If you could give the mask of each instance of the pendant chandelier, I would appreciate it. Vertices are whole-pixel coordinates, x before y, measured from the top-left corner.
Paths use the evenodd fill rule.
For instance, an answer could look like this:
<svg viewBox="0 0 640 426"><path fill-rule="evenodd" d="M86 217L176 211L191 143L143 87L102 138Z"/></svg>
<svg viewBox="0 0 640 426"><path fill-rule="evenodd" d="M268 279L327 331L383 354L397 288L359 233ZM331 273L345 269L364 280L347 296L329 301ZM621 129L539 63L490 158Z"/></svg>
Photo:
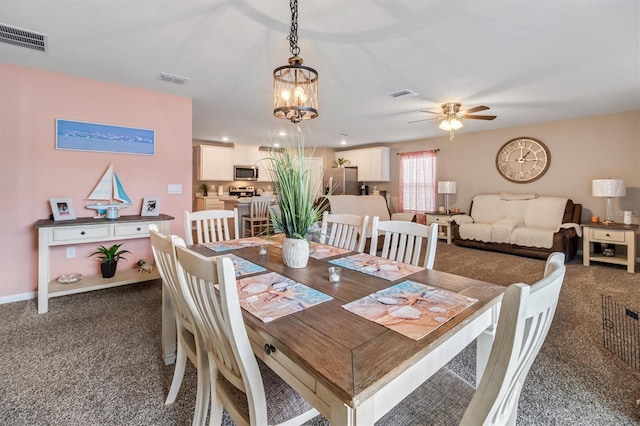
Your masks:
<svg viewBox="0 0 640 426"><path fill-rule="evenodd" d="M278 67L273 71L274 85L274 113L276 117L289 120L293 123L298 123L302 120L312 119L318 117L318 73L313 69L303 65L303 60L299 56L300 50L297 44L297 30L298 4L297 0L290 0L291 16L291 27L288 39L290 44L290 51L293 56L288 59L289 65Z"/></svg>

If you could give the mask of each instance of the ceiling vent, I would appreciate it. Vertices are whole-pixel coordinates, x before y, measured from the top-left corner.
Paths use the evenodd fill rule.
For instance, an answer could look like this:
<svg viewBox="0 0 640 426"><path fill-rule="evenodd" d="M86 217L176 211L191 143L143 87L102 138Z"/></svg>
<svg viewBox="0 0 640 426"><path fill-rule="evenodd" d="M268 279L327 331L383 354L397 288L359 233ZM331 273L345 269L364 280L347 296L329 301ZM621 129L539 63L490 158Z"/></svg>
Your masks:
<svg viewBox="0 0 640 426"><path fill-rule="evenodd" d="M190 78L187 77L183 77L167 73L162 72L159 76L159 80L176 84L181 85L190 81Z"/></svg>
<svg viewBox="0 0 640 426"><path fill-rule="evenodd" d="M405 89L392 93L390 96L394 98L407 97L411 97L419 95L417 93L407 89Z"/></svg>
<svg viewBox="0 0 640 426"><path fill-rule="evenodd" d="M45 34L36 33L32 31L22 29L4 24L0 24L0 42L31 49L47 53L48 51L48 36Z"/></svg>

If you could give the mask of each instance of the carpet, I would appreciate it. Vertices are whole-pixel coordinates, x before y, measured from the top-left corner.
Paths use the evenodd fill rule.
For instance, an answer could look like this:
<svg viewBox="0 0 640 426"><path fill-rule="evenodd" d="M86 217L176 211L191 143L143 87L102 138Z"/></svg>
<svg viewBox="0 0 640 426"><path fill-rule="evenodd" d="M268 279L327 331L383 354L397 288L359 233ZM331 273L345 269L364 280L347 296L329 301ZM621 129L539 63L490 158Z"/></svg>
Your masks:
<svg viewBox="0 0 640 426"><path fill-rule="evenodd" d="M174 405L163 405L172 378L173 366L164 366L161 353L161 289L158 281L149 282L51 299L49 313L38 315L36 300L0 305L0 424L9 426L26 425L186 425L191 423L195 394L195 368L188 366L182 387ZM602 346L601 294L609 295L627 306L640 308L640 277L614 265L584 267L578 258L569 263L557 311L548 336L527 378L519 403L518 425L640 425L640 408L635 403L640 397L640 374ZM505 285L517 282L533 283L542 276L544 261L465 248L439 243L436 256L435 269ZM475 347L470 345L448 364L450 368L470 383L474 383ZM324 420L318 417L311 424L325 424ZM224 424L233 424L225 415Z"/></svg>

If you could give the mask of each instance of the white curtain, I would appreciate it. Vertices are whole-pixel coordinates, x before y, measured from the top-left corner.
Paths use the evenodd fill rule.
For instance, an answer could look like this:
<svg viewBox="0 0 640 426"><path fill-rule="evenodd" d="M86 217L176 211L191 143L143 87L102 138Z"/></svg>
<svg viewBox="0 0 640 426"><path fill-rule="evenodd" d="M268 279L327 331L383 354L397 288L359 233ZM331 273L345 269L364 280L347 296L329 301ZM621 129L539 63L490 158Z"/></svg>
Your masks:
<svg viewBox="0 0 640 426"><path fill-rule="evenodd" d="M436 210L436 150L405 153L400 153L400 181L399 196L400 211L432 211Z"/></svg>

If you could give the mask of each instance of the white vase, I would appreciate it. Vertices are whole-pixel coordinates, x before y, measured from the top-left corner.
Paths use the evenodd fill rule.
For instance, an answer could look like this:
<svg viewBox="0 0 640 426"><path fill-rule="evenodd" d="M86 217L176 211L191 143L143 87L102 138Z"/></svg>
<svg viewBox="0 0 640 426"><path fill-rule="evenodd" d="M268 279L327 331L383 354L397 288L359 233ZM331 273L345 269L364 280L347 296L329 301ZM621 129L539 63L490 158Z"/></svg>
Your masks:
<svg viewBox="0 0 640 426"><path fill-rule="evenodd" d="M309 255L309 245L308 241L301 239L285 238L282 245L282 257L284 265L291 268L302 268L307 266Z"/></svg>

